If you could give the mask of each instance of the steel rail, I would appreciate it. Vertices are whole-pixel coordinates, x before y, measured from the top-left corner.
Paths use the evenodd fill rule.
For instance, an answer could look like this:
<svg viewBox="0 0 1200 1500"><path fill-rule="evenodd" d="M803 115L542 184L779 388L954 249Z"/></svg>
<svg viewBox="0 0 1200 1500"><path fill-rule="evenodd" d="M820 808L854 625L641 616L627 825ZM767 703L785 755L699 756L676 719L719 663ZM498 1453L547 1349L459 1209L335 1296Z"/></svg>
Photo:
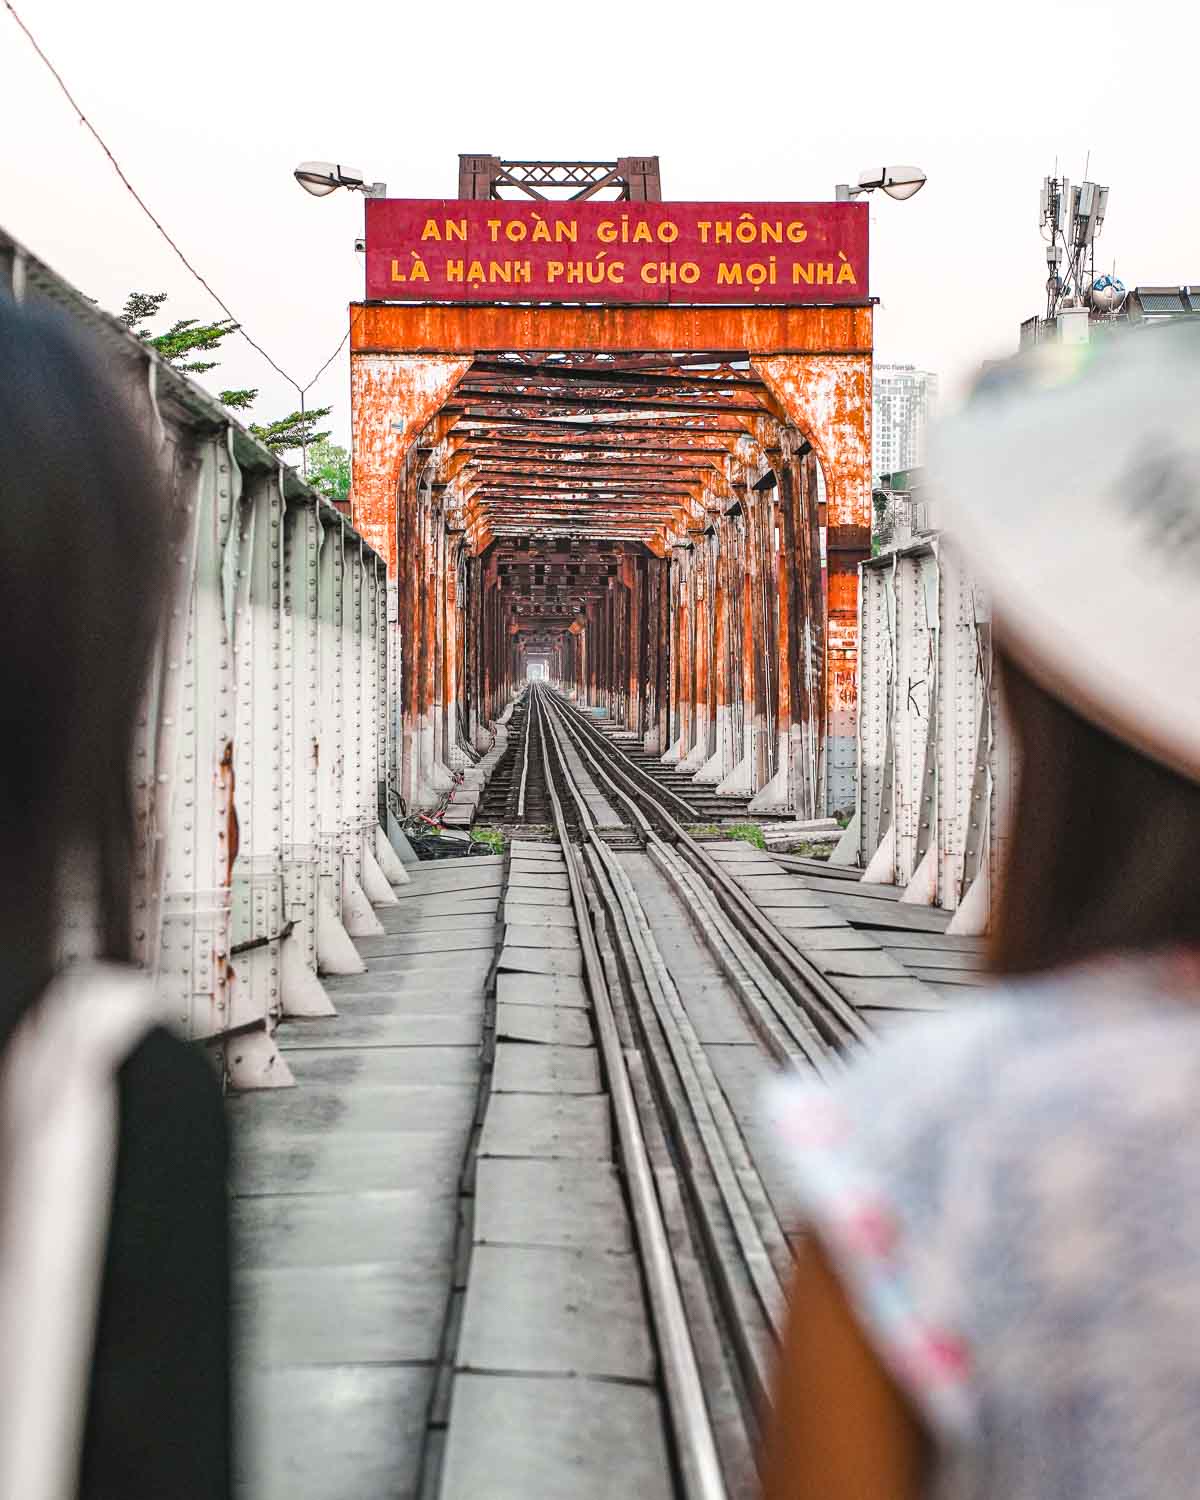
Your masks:
<svg viewBox="0 0 1200 1500"><path fill-rule="evenodd" d="M654 1323L685 1494L689 1500L726 1500L727 1491L677 1274L603 966L592 927L580 871L580 855L572 843L552 771L546 738L539 718L539 732L548 798L566 867L579 936L587 986L593 1005L599 1046L605 1070ZM590 827L590 811L573 784L559 746L551 737L563 778L572 792L582 826ZM531 712L541 696L532 690Z"/></svg>
<svg viewBox="0 0 1200 1500"><path fill-rule="evenodd" d="M579 732L571 737L622 801L638 808L638 821L663 848L667 847L641 809L648 808L666 829L671 844L701 876L729 918L755 947L754 951L803 1012L827 1047L824 1062L806 1053L823 1074L829 1072L828 1064L848 1045L870 1041L874 1033L832 981L815 966L760 909L716 859L695 840L664 805L666 799L679 800L674 793L660 788L653 778L625 758L580 711L558 696L555 704ZM581 740L584 736L602 750L606 764L601 770L597 755L589 755Z"/></svg>
<svg viewBox="0 0 1200 1500"><path fill-rule="evenodd" d="M524 821L529 767L531 726L533 718L532 707L533 688L531 683L526 692L525 732L523 740L522 763L517 809L517 821Z"/></svg>
<svg viewBox="0 0 1200 1500"><path fill-rule="evenodd" d="M769 1400L771 1349L782 1339L786 1280L790 1272L791 1253L735 1118L654 939L651 926L626 871L598 831L585 800L570 775L561 740L572 741L567 729L538 691L536 698L543 734L547 727L569 790L580 809L580 826L595 884L617 938L646 1059L677 1150L687 1171L685 1179L708 1256L709 1276L718 1291L743 1381L751 1391L753 1409L762 1410ZM680 884L669 867L660 872L669 884ZM729 1253L731 1234L738 1255Z"/></svg>
<svg viewBox="0 0 1200 1500"><path fill-rule="evenodd" d="M627 806L649 852L681 890L686 900L701 911L708 920L702 932L738 993L755 1028L778 1062L809 1064L822 1078L833 1078L841 1067L838 1050L843 1038L829 1035L829 1028L818 1025L813 1013L818 1007L808 990L786 975L782 977L757 951L755 937L738 918L738 913L720 900L722 881L742 894L719 864L712 860L698 872L683 861L670 844L660 837L634 795L624 790L578 734L571 735L575 747L615 799ZM657 806L654 811L673 836L681 831ZM571 734L569 720L563 724Z"/></svg>

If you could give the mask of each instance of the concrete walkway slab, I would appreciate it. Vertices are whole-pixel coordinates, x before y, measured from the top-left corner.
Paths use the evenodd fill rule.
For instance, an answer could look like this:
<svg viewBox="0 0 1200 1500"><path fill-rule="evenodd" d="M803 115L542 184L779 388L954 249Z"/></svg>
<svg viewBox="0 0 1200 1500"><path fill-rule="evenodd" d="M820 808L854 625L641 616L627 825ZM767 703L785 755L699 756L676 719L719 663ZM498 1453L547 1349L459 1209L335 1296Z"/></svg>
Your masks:
<svg viewBox="0 0 1200 1500"><path fill-rule="evenodd" d="M519 898L522 903L536 905L570 907L570 894L568 889L549 889L523 885L513 894L519 894Z"/></svg>
<svg viewBox="0 0 1200 1500"><path fill-rule="evenodd" d="M497 999L500 1004L507 1002L588 1008L590 1003L581 977L561 975L538 975L514 972L497 974Z"/></svg>
<svg viewBox="0 0 1200 1500"><path fill-rule="evenodd" d="M384 1050L364 1049L348 1055L346 1049L312 1049L296 1055L289 1063L298 1083L365 1084L449 1084L472 1083L477 1079L478 1063L476 1048L472 1046L412 1048L399 1046Z"/></svg>
<svg viewBox="0 0 1200 1500"><path fill-rule="evenodd" d="M499 964L502 971L553 975L582 976L582 958L578 949L558 949L521 947L506 944L501 953Z"/></svg>
<svg viewBox="0 0 1200 1500"><path fill-rule="evenodd" d="M407 1500L416 1494L429 1390L429 1371L424 1367L354 1365L289 1367L246 1372L235 1406L239 1438L235 1450L235 1492L252 1500L294 1500L303 1496L323 1500L378 1500L384 1496Z"/></svg>
<svg viewBox="0 0 1200 1500"><path fill-rule="evenodd" d="M664 1420L657 1394L644 1388L590 1380L463 1374L456 1383L440 1500L584 1500L666 1500L674 1493L663 1434Z"/></svg>
<svg viewBox="0 0 1200 1500"><path fill-rule="evenodd" d="M387 1264L399 1239L406 1236L411 1262L426 1268L436 1267L447 1253L448 1222L442 1217L425 1212L435 1192L424 1186L403 1191L278 1195L236 1199L232 1207L233 1243L239 1265L318 1266L333 1264ZM454 1198L454 1188L447 1186L444 1196Z"/></svg>
<svg viewBox="0 0 1200 1500"><path fill-rule="evenodd" d="M479 1245L474 1250L464 1312L458 1359L459 1370L584 1375L648 1383L654 1376L655 1359L644 1317L642 1293L634 1256L577 1250Z"/></svg>
<svg viewBox="0 0 1200 1500"><path fill-rule="evenodd" d="M473 888L462 896L456 895L452 889L432 891L406 903L400 903L395 907L383 907L376 913L386 931L401 931L409 924L423 916L454 914L491 914L497 910L497 893L488 888Z"/></svg>
<svg viewBox="0 0 1200 1500"><path fill-rule="evenodd" d="M590 1094L601 1092L599 1065L592 1051L580 1048L512 1043L497 1043L493 1075L493 1092Z"/></svg>
<svg viewBox="0 0 1200 1500"><path fill-rule="evenodd" d="M615 1167L608 1163L553 1160L525 1160L489 1158L477 1162L474 1232L476 1244L533 1245L628 1253L633 1247Z"/></svg>
<svg viewBox="0 0 1200 1500"><path fill-rule="evenodd" d="M492 951L495 946L497 924L485 922L472 927L452 930L428 930L418 924L402 933L392 934L376 940L379 945L373 954L362 956L383 958L470 952L481 950Z"/></svg>
<svg viewBox="0 0 1200 1500"><path fill-rule="evenodd" d="M246 1356L269 1367L320 1364L371 1364L433 1361L438 1351L444 1314L443 1299L432 1294L444 1274L443 1265L421 1276L405 1258L380 1265L262 1266L241 1269L235 1279L234 1318Z"/></svg>
<svg viewBox="0 0 1200 1500"><path fill-rule="evenodd" d="M569 890L568 875L556 871L526 870L517 867L510 874L508 885L510 892L532 887L549 890Z"/></svg>
<svg viewBox="0 0 1200 1500"><path fill-rule="evenodd" d="M581 1047L593 1046L594 1040L590 1019L584 1010L576 1008L506 1002L497 1006L496 1030L497 1040Z"/></svg>
<svg viewBox="0 0 1200 1500"><path fill-rule="evenodd" d="M515 839L510 846L510 852L514 857L555 859L561 861L563 857L560 847L554 843L542 843L534 841Z"/></svg>
<svg viewBox="0 0 1200 1500"><path fill-rule="evenodd" d="M233 1137L234 1146L251 1152L258 1141L289 1141L311 1136L349 1140L356 1132L391 1133L403 1150L403 1137L411 1134L455 1132L474 1109L476 1090L473 1084L447 1086L360 1086L350 1090L335 1085L250 1094L232 1102L238 1122Z"/></svg>
<svg viewBox="0 0 1200 1500"><path fill-rule="evenodd" d="M290 1061L295 1052L326 1048L331 1049L393 1047L477 1047L480 1038L483 1010L481 1003L476 1009L448 1014L407 1011L403 1014L341 1014L337 1017L308 1021L280 1042Z"/></svg>
<svg viewBox="0 0 1200 1500"><path fill-rule="evenodd" d="M461 1168L461 1152L455 1142L436 1132L412 1133L400 1138L388 1133L355 1132L349 1140L337 1135L266 1139L253 1143L235 1141L231 1155L231 1182L235 1195L256 1195L289 1193L356 1192L422 1188L439 1195L457 1181Z"/></svg>
<svg viewBox="0 0 1200 1500"><path fill-rule="evenodd" d="M494 1094L489 1101L479 1147L480 1156L544 1158L609 1161L612 1157L613 1141L608 1098L600 1095L552 1096L537 1094Z"/></svg>
<svg viewBox="0 0 1200 1500"><path fill-rule="evenodd" d="M296 1079L296 1089L238 1096L231 1101L240 1439L237 1500L416 1500L429 1412L453 1281L463 1165L477 1109L485 986L494 962L503 860L473 858L408 866L412 883L398 889L398 905L378 909L386 934L359 942L367 973L325 980L337 1017L283 1024L277 1035Z"/></svg>
<svg viewBox="0 0 1200 1500"><path fill-rule="evenodd" d="M574 929L554 924L536 924L518 923L509 919L506 927L505 946L578 951L579 943Z"/></svg>
<svg viewBox="0 0 1200 1500"><path fill-rule="evenodd" d="M466 984L461 992L456 992L442 983L427 983L405 987L403 993L404 1006L427 1015L461 1015L480 1016L483 1008L482 997L477 993L474 982ZM379 983L368 990L364 984L353 997L353 1014L355 1018L395 1013L395 986L384 981L402 976L379 976ZM327 981L326 988L335 1004L340 1003L341 995ZM486 968L481 968L476 977L481 984L486 975ZM331 1022L305 1022L305 1030L310 1025L327 1025ZM340 1013L350 1015L349 1008ZM371 976L360 976L364 981Z"/></svg>
<svg viewBox="0 0 1200 1500"><path fill-rule="evenodd" d="M503 909L504 920L508 923L527 926L531 925L560 926L575 930L574 914L570 906L549 906L528 904L514 898L508 898Z"/></svg>

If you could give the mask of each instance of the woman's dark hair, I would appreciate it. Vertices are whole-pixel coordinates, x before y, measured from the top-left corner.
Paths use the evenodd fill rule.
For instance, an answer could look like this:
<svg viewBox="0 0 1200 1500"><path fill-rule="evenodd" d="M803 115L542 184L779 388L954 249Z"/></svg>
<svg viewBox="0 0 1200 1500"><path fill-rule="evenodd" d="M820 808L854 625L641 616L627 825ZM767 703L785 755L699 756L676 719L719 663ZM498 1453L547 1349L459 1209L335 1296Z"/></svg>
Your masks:
<svg viewBox="0 0 1200 1500"><path fill-rule="evenodd" d="M169 501L146 433L95 352L87 349L57 315L19 308L0 297L0 1041L52 973L58 950L64 876L92 871L104 955L119 960L129 957L133 825L130 764L133 736L150 650L159 624L168 566L166 516Z"/></svg>
<svg viewBox="0 0 1200 1500"><path fill-rule="evenodd" d="M1008 858L990 945L992 968L1006 974L1032 973L1117 950L1139 950L1176 945L1200 946L1200 784L1183 778L1097 728L1034 683L1007 654L1001 653L1001 678L1020 753L1020 786Z"/></svg>

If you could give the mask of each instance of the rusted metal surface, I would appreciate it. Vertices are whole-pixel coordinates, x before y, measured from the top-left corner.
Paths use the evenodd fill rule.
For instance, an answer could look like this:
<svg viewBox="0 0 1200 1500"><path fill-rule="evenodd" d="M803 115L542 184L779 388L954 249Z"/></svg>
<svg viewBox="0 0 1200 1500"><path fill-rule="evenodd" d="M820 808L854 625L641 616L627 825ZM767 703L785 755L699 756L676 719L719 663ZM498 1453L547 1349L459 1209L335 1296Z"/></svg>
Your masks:
<svg viewBox="0 0 1200 1500"><path fill-rule="evenodd" d="M379 304L358 304L351 307L351 348L353 352L463 354L517 351L528 352L699 353L770 355L781 353L869 354L872 348L872 308L864 303L861 307L619 307L490 305L470 306Z"/></svg>
<svg viewBox="0 0 1200 1500"><path fill-rule="evenodd" d="M391 575L396 569L395 535L396 493L400 464L426 424L436 414L468 368L470 360L447 356L376 359L358 356L351 361L352 474L351 511L354 524L366 542L384 557Z"/></svg>
<svg viewBox="0 0 1200 1500"><path fill-rule="evenodd" d="M853 805L857 727L858 667L858 566L870 553L871 492L871 355L780 355L751 361L817 455L825 478L828 512L826 534L827 569L826 650L827 713L833 763L829 768L831 807L844 808Z"/></svg>
<svg viewBox="0 0 1200 1500"><path fill-rule="evenodd" d="M604 203L504 202L379 198L366 202L366 290L368 299L484 303L502 299L580 301L611 304L819 304L863 302L868 285L867 206L859 203L643 203L622 207Z"/></svg>
<svg viewBox="0 0 1200 1500"><path fill-rule="evenodd" d="M435 807L533 665L721 794L753 798L756 809L814 815L842 802L842 758L853 737L856 682L856 567L869 537L871 310L865 299L865 216L855 204L845 224L862 228L862 280L841 284L858 305L832 306L365 304L353 310L351 336L355 421L354 518L387 556L395 587L393 656L401 662L395 786L405 805ZM628 260L635 226L666 226L672 254L683 254L709 224L708 253L740 246L735 225L770 219L762 204L749 222L728 205L657 205L624 212L607 204L395 204L372 204L374 230L426 259L470 256L472 232L505 247L511 223L531 256L536 224L542 267L586 225L626 226ZM469 158L474 196L491 199L496 178L487 158ZM732 227L720 247L710 226L720 218ZM465 280L462 296L495 295ZM533 296L565 296L549 283ZM831 204L813 211L832 225ZM460 294L439 281L437 296Z"/></svg>

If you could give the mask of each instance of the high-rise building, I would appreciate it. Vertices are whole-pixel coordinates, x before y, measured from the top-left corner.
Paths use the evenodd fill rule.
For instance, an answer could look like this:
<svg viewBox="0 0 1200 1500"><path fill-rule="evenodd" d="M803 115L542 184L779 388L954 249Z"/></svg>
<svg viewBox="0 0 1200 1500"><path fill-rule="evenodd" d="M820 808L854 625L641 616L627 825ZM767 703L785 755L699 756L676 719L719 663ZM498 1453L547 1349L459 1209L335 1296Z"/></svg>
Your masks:
<svg viewBox="0 0 1200 1500"><path fill-rule="evenodd" d="M880 476L920 467L925 461L925 440L927 423L937 405L938 375L907 364L876 364L874 370L873 453L873 473L877 481Z"/></svg>

